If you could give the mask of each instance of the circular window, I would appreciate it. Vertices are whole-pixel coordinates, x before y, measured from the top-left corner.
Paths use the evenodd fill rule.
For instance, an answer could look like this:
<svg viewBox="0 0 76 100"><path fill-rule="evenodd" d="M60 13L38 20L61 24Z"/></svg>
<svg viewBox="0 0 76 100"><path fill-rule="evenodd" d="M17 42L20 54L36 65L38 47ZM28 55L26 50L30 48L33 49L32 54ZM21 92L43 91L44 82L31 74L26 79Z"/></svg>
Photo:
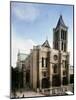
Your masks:
<svg viewBox="0 0 76 100"><path fill-rule="evenodd" d="M57 60L58 58L58 56L56 55L54 55L54 60Z"/></svg>

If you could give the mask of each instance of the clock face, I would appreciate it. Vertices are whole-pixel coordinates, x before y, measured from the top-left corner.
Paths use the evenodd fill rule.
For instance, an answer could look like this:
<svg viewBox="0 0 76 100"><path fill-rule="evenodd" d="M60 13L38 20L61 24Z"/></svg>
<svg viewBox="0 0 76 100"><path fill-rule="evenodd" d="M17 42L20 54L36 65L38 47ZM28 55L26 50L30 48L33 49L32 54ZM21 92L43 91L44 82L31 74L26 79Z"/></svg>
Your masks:
<svg viewBox="0 0 76 100"><path fill-rule="evenodd" d="M56 55L54 55L54 60L57 60L58 58L58 56Z"/></svg>

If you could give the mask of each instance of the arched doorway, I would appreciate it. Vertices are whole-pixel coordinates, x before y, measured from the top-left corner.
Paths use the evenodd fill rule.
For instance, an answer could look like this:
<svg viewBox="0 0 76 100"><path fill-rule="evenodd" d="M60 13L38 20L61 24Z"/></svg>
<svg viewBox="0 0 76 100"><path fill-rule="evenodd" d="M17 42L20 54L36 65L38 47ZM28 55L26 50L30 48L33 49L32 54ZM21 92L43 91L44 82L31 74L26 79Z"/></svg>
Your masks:
<svg viewBox="0 0 76 100"><path fill-rule="evenodd" d="M43 78L42 81L42 88L49 88L50 82L48 78Z"/></svg>
<svg viewBox="0 0 76 100"><path fill-rule="evenodd" d="M26 72L26 83L29 84L30 82L30 71L28 69Z"/></svg>

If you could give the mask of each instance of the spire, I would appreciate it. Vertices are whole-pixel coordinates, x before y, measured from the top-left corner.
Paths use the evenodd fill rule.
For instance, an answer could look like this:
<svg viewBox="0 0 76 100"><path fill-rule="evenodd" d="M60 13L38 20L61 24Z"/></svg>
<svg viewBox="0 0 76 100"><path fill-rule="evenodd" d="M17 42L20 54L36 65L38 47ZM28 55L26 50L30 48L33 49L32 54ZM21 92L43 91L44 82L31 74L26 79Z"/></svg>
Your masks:
<svg viewBox="0 0 76 100"><path fill-rule="evenodd" d="M64 22L62 16L63 15L60 15L56 28L60 27L61 26L66 27L67 29L67 27Z"/></svg>
<svg viewBox="0 0 76 100"><path fill-rule="evenodd" d="M43 47L47 47L50 48L50 45L47 39L46 40L42 45Z"/></svg>

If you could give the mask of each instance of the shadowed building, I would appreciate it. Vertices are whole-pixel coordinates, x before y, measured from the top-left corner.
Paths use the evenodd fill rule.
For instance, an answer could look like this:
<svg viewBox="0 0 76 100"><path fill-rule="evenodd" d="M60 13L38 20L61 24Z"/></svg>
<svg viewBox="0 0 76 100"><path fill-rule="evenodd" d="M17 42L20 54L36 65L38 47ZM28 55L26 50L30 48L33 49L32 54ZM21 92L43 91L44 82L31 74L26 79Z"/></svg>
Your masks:
<svg viewBox="0 0 76 100"><path fill-rule="evenodd" d="M46 91L49 91L50 96L51 95L58 94L56 95L60 94L64 94L66 92L64 91L69 91L70 77L70 72L69 74L70 66L69 60L70 56L68 50L67 52L68 38L68 28L65 24L63 20L62 15L60 15L60 17L58 21L57 25L53 30L53 48L51 48L49 43L47 39L42 45L34 46L33 49L32 49L30 54L26 56L27 55L23 55L26 57L22 60L20 59L20 55L22 54L18 53L18 57L17 66L19 70L23 72L23 76L21 81L23 80L23 89L27 89L25 88L27 87L31 88L37 91L43 91L41 92L46 93Z"/></svg>

